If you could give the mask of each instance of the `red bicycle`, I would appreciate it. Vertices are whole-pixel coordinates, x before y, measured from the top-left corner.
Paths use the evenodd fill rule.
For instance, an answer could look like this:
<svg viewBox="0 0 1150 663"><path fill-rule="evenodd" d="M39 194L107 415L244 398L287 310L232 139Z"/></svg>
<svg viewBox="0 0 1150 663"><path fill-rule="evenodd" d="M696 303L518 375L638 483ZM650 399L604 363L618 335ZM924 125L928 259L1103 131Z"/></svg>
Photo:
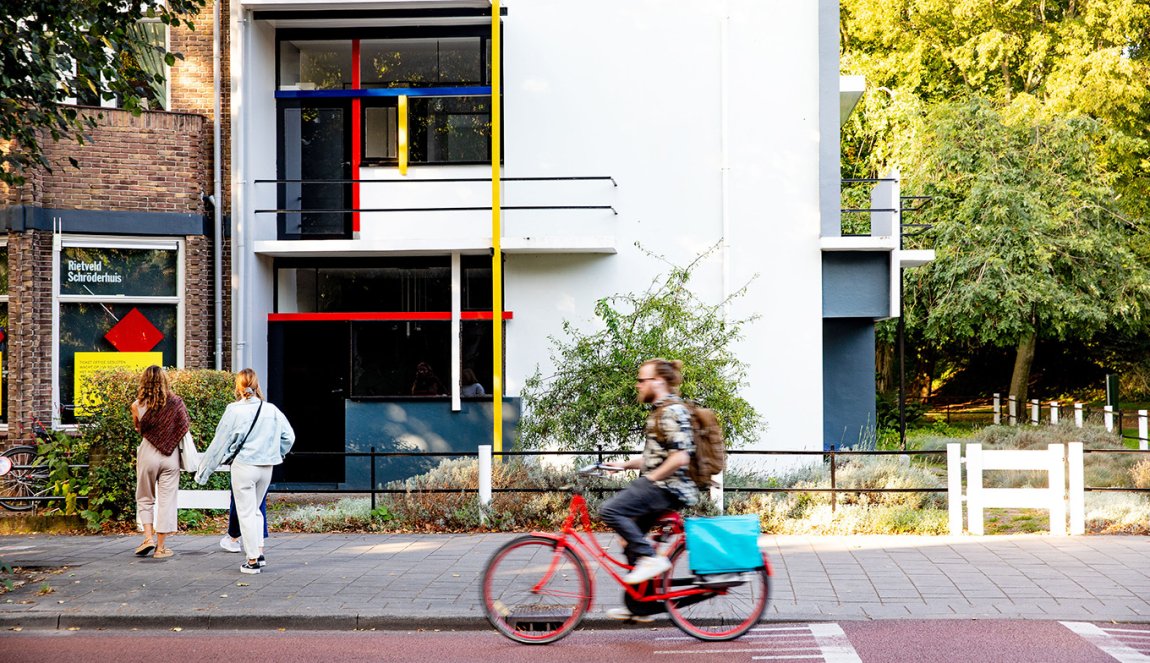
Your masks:
<svg viewBox="0 0 1150 663"><path fill-rule="evenodd" d="M594 537L584 495L583 477L598 476L602 466L594 465L580 470L580 480L568 489L573 492L568 513L559 534L536 532L515 538L497 550L486 564L481 583L481 599L488 620L500 633L519 643L544 644L556 641L574 631L593 604L595 591L590 559L626 591L628 604L666 610L672 622L687 634L705 641L731 640L744 634L760 620L768 602L771 568L765 553L761 569L715 576L700 576L692 572L680 515L672 511L661 515L652 528L657 548L666 550L672 567L662 575L638 585L624 584L623 577L632 567L609 553Z"/></svg>

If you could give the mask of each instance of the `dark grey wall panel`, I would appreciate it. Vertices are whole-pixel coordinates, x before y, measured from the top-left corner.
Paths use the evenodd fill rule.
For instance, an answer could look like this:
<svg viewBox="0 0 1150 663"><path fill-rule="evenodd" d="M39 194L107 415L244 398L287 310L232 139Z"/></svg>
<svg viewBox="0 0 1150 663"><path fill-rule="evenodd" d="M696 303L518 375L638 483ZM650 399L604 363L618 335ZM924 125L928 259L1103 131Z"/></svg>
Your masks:
<svg viewBox="0 0 1150 663"><path fill-rule="evenodd" d="M844 318L863 317L872 319L889 317L890 305L890 252L884 251L823 252L822 274L823 278L823 318Z"/></svg>
<svg viewBox="0 0 1150 663"><path fill-rule="evenodd" d="M871 319L824 319L823 324L823 418L823 438L824 450L833 444L838 448L857 445L861 439L870 439L875 427L876 415L874 323Z"/></svg>

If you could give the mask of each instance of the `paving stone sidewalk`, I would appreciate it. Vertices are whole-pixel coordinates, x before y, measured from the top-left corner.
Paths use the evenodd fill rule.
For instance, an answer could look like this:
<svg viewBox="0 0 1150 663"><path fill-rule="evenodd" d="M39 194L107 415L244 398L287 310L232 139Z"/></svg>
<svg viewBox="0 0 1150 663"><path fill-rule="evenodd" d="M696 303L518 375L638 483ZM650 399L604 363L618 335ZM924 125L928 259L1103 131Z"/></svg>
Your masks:
<svg viewBox="0 0 1150 663"><path fill-rule="evenodd" d="M134 557L137 536L0 536L0 559L15 566L68 567L48 581L54 591L40 597L39 585L23 587L0 598L0 628L115 628L470 629L487 627L479 601L479 576L489 555L513 534L411 535L273 534L266 551L269 564L261 575L240 574L241 555L221 550L216 536L174 536L168 542L177 555L167 560ZM982 537L864 536L763 536L761 543L773 564L772 596L766 617L772 621L811 621L908 618L1045 619L1150 623L1150 537L1013 535ZM602 579L587 624L605 626L604 610L620 605L620 591L609 579Z"/></svg>

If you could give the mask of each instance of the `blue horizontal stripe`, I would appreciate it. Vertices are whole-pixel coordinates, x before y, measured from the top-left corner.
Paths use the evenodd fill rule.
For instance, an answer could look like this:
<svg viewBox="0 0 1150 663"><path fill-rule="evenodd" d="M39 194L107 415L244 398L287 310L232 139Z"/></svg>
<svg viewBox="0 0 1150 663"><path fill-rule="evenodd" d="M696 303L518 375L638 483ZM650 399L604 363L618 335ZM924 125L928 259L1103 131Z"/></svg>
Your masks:
<svg viewBox="0 0 1150 663"><path fill-rule="evenodd" d="M397 97L401 95L412 96L432 96L436 97L451 96L491 96L491 86L473 86L470 87L394 88L348 89L298 90L279 90L275 92L276 99L353 98L390 97Z"/></svg>

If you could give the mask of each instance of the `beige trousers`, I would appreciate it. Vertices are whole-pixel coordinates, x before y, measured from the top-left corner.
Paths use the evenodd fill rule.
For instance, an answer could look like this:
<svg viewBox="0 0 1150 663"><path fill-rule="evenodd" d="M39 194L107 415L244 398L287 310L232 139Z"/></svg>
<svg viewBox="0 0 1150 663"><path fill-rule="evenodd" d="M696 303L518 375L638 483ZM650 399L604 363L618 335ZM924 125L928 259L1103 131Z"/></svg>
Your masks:
<svg viewBox="0 0 1150 663"><path fill-rule="evenodd" d="M144 439L139 446L137 452L137 518L140 523L154 523L156 533L170 533L178 531L177 512L177 495L179 480L179 455L177 450L167 457L160 452L149 442Z"/></svg>

